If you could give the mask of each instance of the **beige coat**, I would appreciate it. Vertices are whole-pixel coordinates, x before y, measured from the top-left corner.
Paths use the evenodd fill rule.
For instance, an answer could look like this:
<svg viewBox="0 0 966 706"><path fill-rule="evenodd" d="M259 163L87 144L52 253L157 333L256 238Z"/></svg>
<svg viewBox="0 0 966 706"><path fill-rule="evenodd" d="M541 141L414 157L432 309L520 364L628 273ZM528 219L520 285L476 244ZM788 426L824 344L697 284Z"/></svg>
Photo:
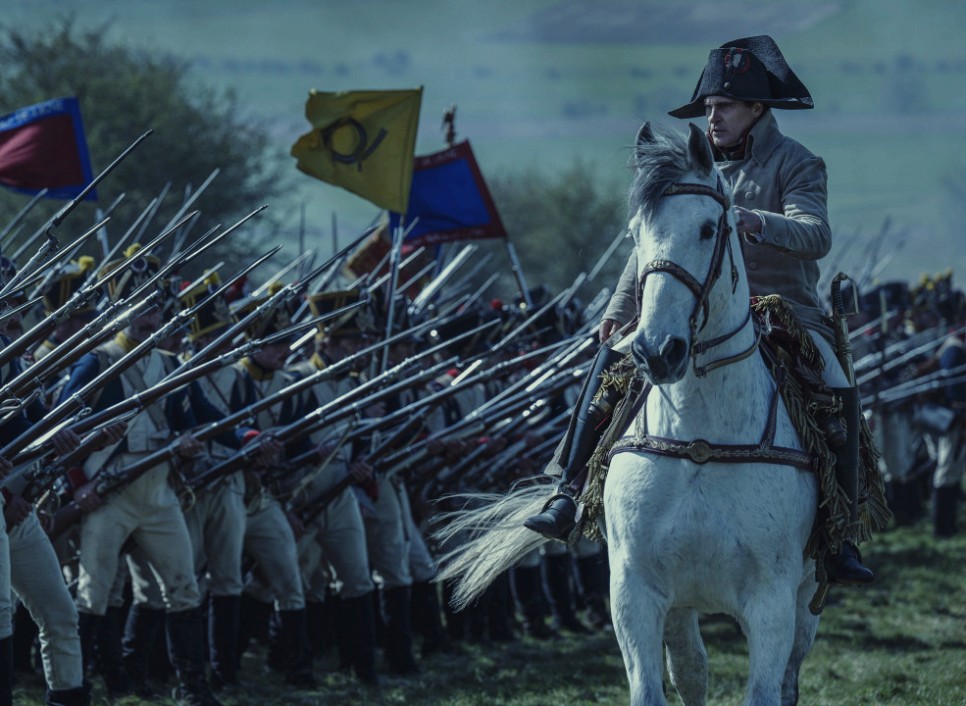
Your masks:
<svg viewBox="0 0 966 706"><path fill-rule="evenodd" d="M829 252L831 241L827 212L827 175L824 161L797 142L781 134L771 111L767 111L750 132L746 159L739 161L721 161L716 164L732 187L734 204L759 214L765 219L761 242L756 244L746 240L744 247L748 280L752 295L779 294L791 303L803 322L811 328L827 327L817 289L819 270L817 262ZM638 267L636 253L632 253L603 318L625 324L637 315L635 292Z"/></svg>

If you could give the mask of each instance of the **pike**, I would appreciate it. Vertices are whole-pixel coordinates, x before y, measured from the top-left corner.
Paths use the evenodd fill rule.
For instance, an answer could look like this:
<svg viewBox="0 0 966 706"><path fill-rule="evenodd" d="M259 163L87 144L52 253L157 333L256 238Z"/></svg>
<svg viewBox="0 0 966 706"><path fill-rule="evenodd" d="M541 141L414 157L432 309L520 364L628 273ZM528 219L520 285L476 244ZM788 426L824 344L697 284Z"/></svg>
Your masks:
<svg viewBox="0 0 966 706"><path fill-rule="evenodd" d="M104 170L99 174L76 196L56 213L45 225L42 230L47 239L30 260L20 270L16 276L0 290L0 298L14 290L13 286L19 278L23 279L32 274L34 269L39 269L59 247L59 243L54 236L52 231L59 226L81 201L143 141L153 132L148 130L126 149Z"/></svg>

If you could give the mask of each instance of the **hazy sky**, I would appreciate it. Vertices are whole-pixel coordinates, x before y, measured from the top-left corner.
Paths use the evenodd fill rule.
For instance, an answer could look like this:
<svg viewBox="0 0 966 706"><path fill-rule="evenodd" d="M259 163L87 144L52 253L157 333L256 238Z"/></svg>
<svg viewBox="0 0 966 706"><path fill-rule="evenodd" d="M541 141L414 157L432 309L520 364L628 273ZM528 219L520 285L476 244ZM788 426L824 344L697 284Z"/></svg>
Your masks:
<svg viewBox="0 0 966 706"><path fill-rule="evenodd" d="M547 171L568 167L579 157L606 183L622 191L628 180L627 149L643 119L674 123L665 111L687 102L710 48L737 36L771 33L815 98L817 110L779 113L780 126L829 162L830 212L839 248L849 244L843 260L859 269L888 217L890 233L877 257L884 276L917 277L919 272L966 264L958 224L966 216L962 126L966 100L966 52L957 29L966 25L966 4L947 0L817 0L813 2L771 2L526 0L483 2L476 0L301 0L193 0L7 0L3 22L42 29L51 18L70 12L84 27L105 26L110 38L136 45L189 58L200 81L238 91L251 113L270 121L279 159L291 161L287 149L307 127L303 114L307 91L424 87L417 155L443 148L440 120L444 108L456 103L458 136L470 138L486 176L536 165ZM374 206L333 186L299 175L293 180L314 231L327 234L333 210L347 233L362 227L379 213ZM958 199L949 185L957 180L965 195Z"/></svg>

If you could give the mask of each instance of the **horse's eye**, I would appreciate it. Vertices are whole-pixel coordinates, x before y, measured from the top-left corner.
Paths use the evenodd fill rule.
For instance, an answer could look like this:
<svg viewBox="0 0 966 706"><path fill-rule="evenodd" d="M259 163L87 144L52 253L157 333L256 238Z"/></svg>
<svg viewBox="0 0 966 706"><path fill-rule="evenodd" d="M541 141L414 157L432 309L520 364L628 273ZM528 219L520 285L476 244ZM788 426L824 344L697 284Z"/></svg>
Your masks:
<svg viewBox="0 0 966 706"><path fill-rule="evenodd" d="M709 223L707 223L702 226L700 233L701 240L707 240L713 238L715 233L715 229L713 225Z"/></svg>

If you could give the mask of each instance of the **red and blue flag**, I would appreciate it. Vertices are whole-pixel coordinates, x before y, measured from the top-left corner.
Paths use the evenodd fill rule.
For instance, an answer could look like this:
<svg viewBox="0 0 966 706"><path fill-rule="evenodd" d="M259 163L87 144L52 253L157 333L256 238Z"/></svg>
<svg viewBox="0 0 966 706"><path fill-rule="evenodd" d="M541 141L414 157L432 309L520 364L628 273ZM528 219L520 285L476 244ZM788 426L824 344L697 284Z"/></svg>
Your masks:
<svg viewBox="0 0 966 706"><path fill-rule="evenodd" d="M27 194L35 194L46 188L48 198L74 199L93 179L89 154L83 128L78 100L74 97L63 97L22 108L0 118L0 185ZM97 199L93 189L85 198Z"/></svg>
<svg viewBox="0 0 966 706"><path fill-rule="evenodd" d="M467 240L507 238L506 232L468 141L463 141L443 151L416 158L407 211L404 224L415 223L405 239L405 247L410 248ZM390 216L390 227L394 228L400 224L400 214L392 212Z"/></svg>

